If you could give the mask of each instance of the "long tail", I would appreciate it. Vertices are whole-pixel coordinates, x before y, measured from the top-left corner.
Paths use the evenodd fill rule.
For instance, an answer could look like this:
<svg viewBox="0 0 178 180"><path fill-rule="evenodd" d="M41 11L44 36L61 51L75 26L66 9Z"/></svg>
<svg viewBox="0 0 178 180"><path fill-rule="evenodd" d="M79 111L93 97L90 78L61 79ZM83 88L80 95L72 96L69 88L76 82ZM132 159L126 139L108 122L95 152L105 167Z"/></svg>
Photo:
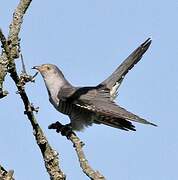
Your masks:
<svg viewBox="0 0 178 180"><path fill-rule="evenodd" d="M130 119L118 118L108 117L104 116L106 117L101 118L103 119L99 118L96 121L95 119L95 123L100 124L104 124L108 126L124 130L128 131L129 130L136 131L135 127L132 123L131 121L135 121L140 123L145 124L156 126L157 126L157 125L146 120L141 118L134 120L136 119Z"/></svg>
<svg viewBox="0 0 178 180"><path fill-rule="evenodd" d="M105 118L95 120L95 123L98 124L102 124L115 128L127 131L129 130L136 131L135 127L131 122L124 119L119 118L103 117Z"/></svg>
<svg viewBox="0 0 178 180"><path fill-rule="evenodd" d="M149 38L143 43L129 55L111 75L101 83L100 82L99 86L104 86L109 89L114 91L113 93L114 95L117 91L117 90L125 76L134 66L142 57L145 52L146 52L149 47L151 43L151 39ZM114 86L114 90L113 88Z"/></svg>
<svg viewBox="0 0 178 180"><path fill-rule="evenodd" d="M105 100L105 102L98 102L94 103L95 111L97 114L98 118L95 119L95 123L100 123L113 127L125 130L135 130L135 126L131 123L134 122L155 126L157 126L157 125L151 122L136 115L117 105L113 102L108 102L108 104Z"/></svg>

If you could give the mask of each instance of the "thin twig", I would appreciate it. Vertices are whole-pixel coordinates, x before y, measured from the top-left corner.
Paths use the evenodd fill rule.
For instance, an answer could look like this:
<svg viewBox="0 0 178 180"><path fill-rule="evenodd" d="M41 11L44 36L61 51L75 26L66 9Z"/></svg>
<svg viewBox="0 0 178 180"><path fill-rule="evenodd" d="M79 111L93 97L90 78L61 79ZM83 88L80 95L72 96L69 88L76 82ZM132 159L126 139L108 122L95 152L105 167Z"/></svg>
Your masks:
<svg viewBox="0 0 178 180"><path fill-rule="evenodd" d="M37 76L38 72L36 72L33 76L28 74L26 69L23 57L22 52L20 52L21 61L22 65L22 71L20 75L20 84L23 86L25 86L26 83L31 82L35 82L35 77Z"/></svg>
<svg viewBox="0 0 178 180"><path fill-rule="evenodd" d="M59 122L57 122L52 124L47 128L51 129L55 129L58 134L60 131L62 135L67 137L67 139L68 139L73 143L73 147L74 147L77 154L80 165L80 166L85 174L91 179L94 180L105 180L105 178L100 172L96 171L95 172L89 164L88 161L85 156L84 152L82 148L83 148L84 144L71 129L67 128L66 125L63 125Z"/></svg>
<svg viewBox="0 0 178 180"><path fill-rule="evenodd" d="M24 59L22 53L20 53L20 57L22 65L22 73L27 74L26 67L25 66Z"/></svg>

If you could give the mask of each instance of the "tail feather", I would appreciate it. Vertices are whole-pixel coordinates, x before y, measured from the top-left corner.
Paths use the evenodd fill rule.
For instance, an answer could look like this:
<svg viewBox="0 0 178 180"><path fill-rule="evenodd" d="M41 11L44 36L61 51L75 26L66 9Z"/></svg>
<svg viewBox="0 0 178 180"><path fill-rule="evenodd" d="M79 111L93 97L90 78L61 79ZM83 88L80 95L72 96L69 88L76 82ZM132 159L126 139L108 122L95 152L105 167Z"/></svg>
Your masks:
<svg viewBox="0 0 178 180"><path fill-rule="evenodd" d="M151 125L157 127L157 125L153 123L141 118L136 118L138 119L129 119L127 120L138 122L144 124Z"/></svg>
<svg viewBox="0 0 178 180"><path fill-rule="evenodd" d="M100 124L105 124L105 125L120 129L128 131L129 130L136 131L135 126L131 123L133 122L129 122L131 121L140 122L138 123L153 125L153 126L157 126L157 125L146 120L142 119L141 118L136 120L134 119L126 119L118 118L108 117L104 117L102 118L97 118L99 119L95 120L95 123Z"/></svg>
<svg viewBox="0 0 178 180"><path fill-rule="evenodd" d="M108 126L116 128L127 131L132 130L132 131L136 131L135 127L131 122L124 119L119 118L103 117L102 119L100 118L95 121L95 123L104 124Z"/></svg>
<svg viewBox="0 0 178 180"><path fill-rule="evenodd" d="M113 121L115 123L121 123L121 122L125 123L125 121L130 122L136 122L140 123L145 124L156 126L158 126L157 125L144 119L133 113L126 110L125 108L121 107L114 102L108 101L102 101L92 100L92 105L88 106L90 107L90 111L91 111L95 112L100 118L100 116L105 117L104 121L109 120L106 122L111 122Z"/></svg>

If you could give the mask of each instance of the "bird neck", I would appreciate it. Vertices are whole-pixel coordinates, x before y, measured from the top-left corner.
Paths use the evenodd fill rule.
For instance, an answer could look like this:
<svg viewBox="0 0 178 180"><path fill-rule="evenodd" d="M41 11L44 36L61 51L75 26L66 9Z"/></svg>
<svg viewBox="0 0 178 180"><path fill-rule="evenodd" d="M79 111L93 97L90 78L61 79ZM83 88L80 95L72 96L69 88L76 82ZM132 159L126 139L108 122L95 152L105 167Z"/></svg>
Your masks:
<svg viewBox="0 0 178 180"><path fill-rule="evenodd" d="M49 97L51 101L52 99L53 103L58 104L59 99L58 98L58 94L62 87L67 86L71 86L71 85L64 77L58 76L57 75L56 73L54 76L50 76L44 77L45 84L48 91Z"/></svg>

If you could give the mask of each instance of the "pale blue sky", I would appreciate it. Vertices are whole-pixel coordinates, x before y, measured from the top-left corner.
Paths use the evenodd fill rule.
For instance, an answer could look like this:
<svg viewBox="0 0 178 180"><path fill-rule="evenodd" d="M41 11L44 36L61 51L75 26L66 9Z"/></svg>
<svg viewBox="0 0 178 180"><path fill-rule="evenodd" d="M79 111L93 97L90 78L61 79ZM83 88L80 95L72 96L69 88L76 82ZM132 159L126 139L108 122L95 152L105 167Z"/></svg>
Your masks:
<svg viewBox="0 0 178 180"><path fill-rule="evenodd" d="M165 180L177 180L178 174L177 168L178 162L178 83L178 1L174 0L170 1L152 0L148 1L138 0L129 1L109 0L42 1L33 1L25 17L21 33L21 44L26 65L29 73L33 73L32 66L44 63L52 63L58 65L70 81L75 85L96 85L105 78L141 43L150 36L153 41L150 48L141 61L127 76L120 89L120 93L117 102L124 107L137 114L158 124L159 128L136 124L137 132L126 132L108 127L95 125L78 134L85 143L84 150L90 163L94 169L100 170L108 180L152 180L156 179ZM0 139L0 162L6 169L14 169L16 179L20 180L49 179L44 166L41 155L33 137L31 126L23 112L23 104L16 93L16 89L11 79L7 77L5 87L10 93L6 98L2 99L0 104L1 114ZM60 119L63 123L70 122L68 118L60 114L50 105L45 87L42 78L38 76L35 84L27 84L26 89L31 101L41 109L36 116L40 124L54 149L60 153L60 163L69 180L75 179L79 180L88 179L81 170L71 143L64 138L47 128L50 123ZM6 34L11 20L12 13L19 0L0 2L0 26ZM20 65L20 60L16 63Z"/></svg>

